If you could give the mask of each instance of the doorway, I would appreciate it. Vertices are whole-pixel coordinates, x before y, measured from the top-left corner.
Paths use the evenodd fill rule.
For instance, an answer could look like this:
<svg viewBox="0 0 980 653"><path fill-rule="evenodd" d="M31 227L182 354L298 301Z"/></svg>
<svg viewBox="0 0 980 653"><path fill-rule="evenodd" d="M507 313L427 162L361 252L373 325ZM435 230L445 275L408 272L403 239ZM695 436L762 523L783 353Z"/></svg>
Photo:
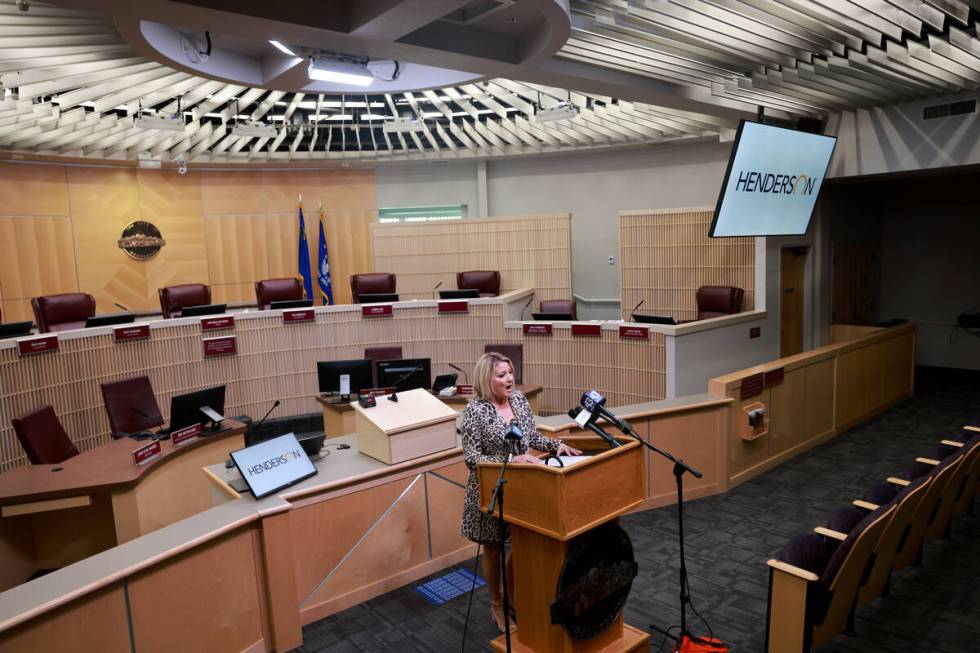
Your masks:
<svg viewBox="0 0 980 653"><path fill-rule="evenodd" d="M805 270L808 247L797 246L781 248L780 283L781 292L780 301L780 318L781 322L780 339L780 358L803 352L804 346L804 310Z"/></svg>

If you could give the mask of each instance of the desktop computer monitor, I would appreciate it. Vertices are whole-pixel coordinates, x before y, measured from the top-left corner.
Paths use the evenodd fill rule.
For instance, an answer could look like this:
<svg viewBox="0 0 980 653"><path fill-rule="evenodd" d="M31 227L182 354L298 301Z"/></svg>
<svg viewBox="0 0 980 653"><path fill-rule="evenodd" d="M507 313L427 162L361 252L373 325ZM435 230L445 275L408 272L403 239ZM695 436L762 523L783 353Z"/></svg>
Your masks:
<svg viewBox="0 0 980 653"><path fill-rule="evenodd" d="M479 298L479 289L448 289L448 290L439 290L440 299L462 299Z"/></svg>
<svg viewBox="0 0 980 653"><path fill-rule="evenodd" d="M396 391L408 390L418 388L430 389L431 383L431 362L429 358L420 358L418 359L407 359L380 361L377 365L379 387L394 387Z"/></svg>
<svg viewBox="0 0 980 653"><path fill-rule="evenodd" d="M216 420L201 410L205 406L215 413L223 416L225 403L225 394L226 386L222 385L172 397L171 402L170 420L167 431L172 432L199 423L203 426L210 422L212 423L211 432L219 431L220 426L220 420Z"/></svg>
<svg viewBox="0 0 980 653"><path fill-rule="evenodd" d="M313 306L313 299L297 299L295 300L280 300L271 302L270 309L275 310L301 308L308 308Z"/></svg>
<svg viewBox="0 0 980 653"><path fill-rule="evenodd" d="M358 296L358 304L375 303L384 303L399 302L399 295L396 293L360 293Z"/></svg>
<svg viewBox="0 0 980 653"><path fill-rule="evenodd" d="M365 359L355 359L353 360L319 361L317 365L317 372L320 393L338 393L350 394L373 387L372 368L372 361ZM342 392L342 382L345 375L348 381L348 388L346 393Z"/></svg>
<svg viewBox="0 0 980 653"><path fill-rule="evenodd" d="M201 316L215 314L222 314L226 312L227 304L209 304L205 305L196 305L183 308L180 315L182 317Z"/></svg>
<svg viewBox="0 0 980 653"><path fill-rule="evenodd" d="M135 321L135 315L131 313L121 313L117 314L107 314L90 317L86 319L85 328L97 327L131 323Z"/></svg>

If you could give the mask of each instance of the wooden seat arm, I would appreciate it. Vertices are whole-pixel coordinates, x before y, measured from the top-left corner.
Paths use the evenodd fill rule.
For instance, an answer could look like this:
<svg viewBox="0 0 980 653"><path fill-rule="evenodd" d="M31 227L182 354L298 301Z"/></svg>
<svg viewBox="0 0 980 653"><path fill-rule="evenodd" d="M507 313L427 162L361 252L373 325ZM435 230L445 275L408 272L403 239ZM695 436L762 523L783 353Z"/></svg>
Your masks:
<svg viewBox="0 0 980 653"><path fill-rule="evenodd" d="M812 572L778 560L770 559L766 563L772 568L797 577L804 580L814 582L819 581L819 576Z"/></svg>
<svg viewBox="0 0 980 653"><path fill-rule="evenodd" d="M964 443L962 442L951 440L945 439L941 440L941 444L948 446L960 448L964 447Z"/></svg>
<svg viewBox="0 0 980 653"><path fill-rule="evenodd" d="M939 465L941 461L924 457L917 457L914 461L921 463L934 466Z"/></svg>
<svg viewBox="0 0 980 653"><path fill-rule="evenodd" d="M887 482L904 487L908 486L911 482L907 480L894 477L888 477L886 480Z"/></svg>
<svg viewBox="0 0 980 653"><path fill-rule="evenodd" d="M862 500L852 500L852 505L865 510L872 511L877 510L880 506L876 504Z"/></svg>
<svg viewBox="0 0 980 653"><path fill-rule="evenodd" d="M823 527L817 527L812 530L818 534L835 539L841 541L845 540L847 538L847 534L837 531Z"/></svg>

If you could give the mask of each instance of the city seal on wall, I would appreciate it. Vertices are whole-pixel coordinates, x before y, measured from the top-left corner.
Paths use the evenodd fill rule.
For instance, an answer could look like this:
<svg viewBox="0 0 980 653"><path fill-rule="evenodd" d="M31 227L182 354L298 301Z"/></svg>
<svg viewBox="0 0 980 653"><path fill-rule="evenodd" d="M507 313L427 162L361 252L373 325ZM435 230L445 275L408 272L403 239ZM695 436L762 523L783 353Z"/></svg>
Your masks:
<svg viewBox="0 0 980 653"><path fill-rule="evenodd" d="M629 536L615 522L608 522L574 539L568 551L558 581L555 601L551 605L551 623L562 625L572 638L589 639L600 634L613 624L622 611L638 570Z"/></svg>
<svg viewBox="0 0 980 653"><path fill-rule="evenodd" d="M126 226L118 243L119 248L132 258L138 260L147 260L155 256L166 243L157 227L150 222L138 220L133 222Z"/></svg>

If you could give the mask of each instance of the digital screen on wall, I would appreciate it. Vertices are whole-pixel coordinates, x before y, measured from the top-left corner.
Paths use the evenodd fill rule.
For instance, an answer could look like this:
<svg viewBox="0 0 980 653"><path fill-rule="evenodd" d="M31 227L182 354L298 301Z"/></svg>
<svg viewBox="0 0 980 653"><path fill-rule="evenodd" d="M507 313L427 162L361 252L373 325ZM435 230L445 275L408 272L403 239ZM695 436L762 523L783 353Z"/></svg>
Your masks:
<svg viewBox="0 0 980 653"><path fill-rule="evenodd" d="M739 125L709 233L711 237L801 235L806 232L836 144L837 138L742 120Z"/></svg>

